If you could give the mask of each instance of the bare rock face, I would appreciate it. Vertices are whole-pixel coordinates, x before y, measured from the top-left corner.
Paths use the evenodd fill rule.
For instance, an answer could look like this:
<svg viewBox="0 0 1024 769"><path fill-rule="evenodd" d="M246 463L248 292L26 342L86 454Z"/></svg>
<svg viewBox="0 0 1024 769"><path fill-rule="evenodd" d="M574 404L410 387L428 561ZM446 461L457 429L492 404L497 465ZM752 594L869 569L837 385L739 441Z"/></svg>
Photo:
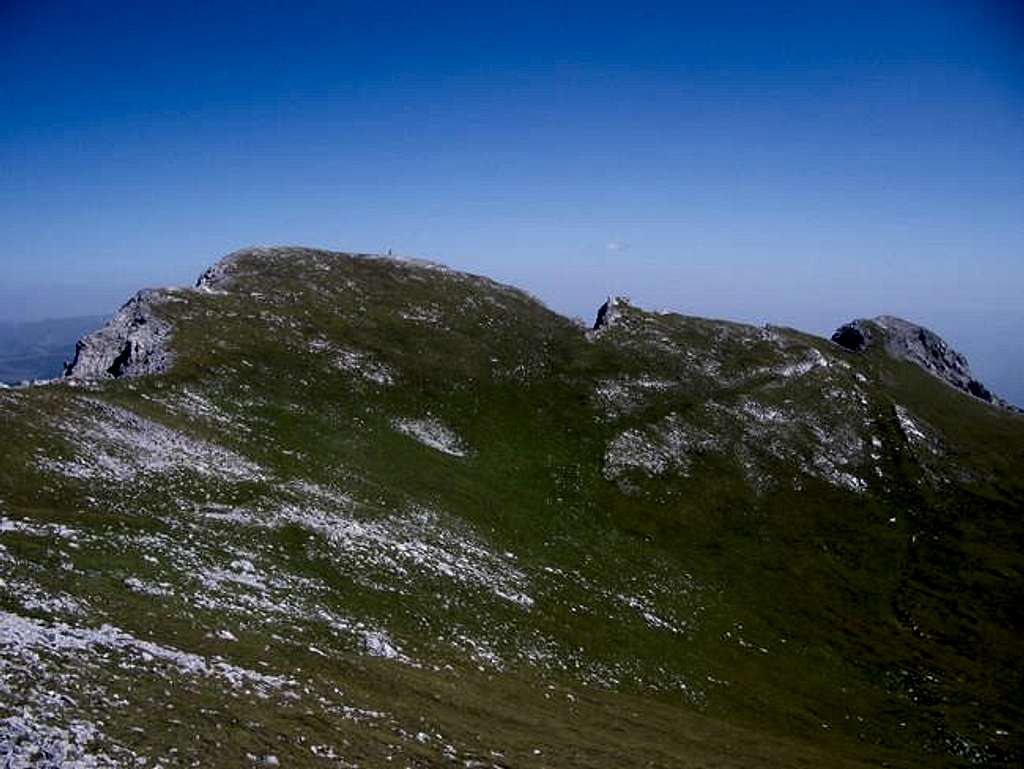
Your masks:
<svg viewBox="0 0 1024 769"><path fill-rule="evenodd" d="M155 314L153 308L164 299L159 291L141 291L125 304L104 327L78 341L73 361L65 365L64 377L79 379L99 379L133 377L162 373L170 367L172 357L167 345L171 332L171 326Z"/></svg>
<svg viewBox="0 0 1024 769"><path fill-rule="evenodd" d="M628 300L622 297L610 296L601 306L598 310L593 329L595 331L612 326L620 315L620 306L628 305Z"/></svg>
<svg viewBox="0 0 1024 769"><path fill-rule="evenodd" d="M855 320L838 328L831 338L833 342L846 349L856 352L862 352L868 345L871 339L871 333L868 323L859 320Z"/></svg>
<svg viewBox="0 0 1024 769"><path fill-rule="evenodd" d="M887 353L897 359L914 363L952 386L984 401L1005 407L1010 407L1006 402L992 394L982 383L975 379L965 356L953 348L937 334L926 328L894 316L879 316L873 319L858 319L839 327L832 336L832 341L844 348L856 352L862 352L881 340Z"/></svg>

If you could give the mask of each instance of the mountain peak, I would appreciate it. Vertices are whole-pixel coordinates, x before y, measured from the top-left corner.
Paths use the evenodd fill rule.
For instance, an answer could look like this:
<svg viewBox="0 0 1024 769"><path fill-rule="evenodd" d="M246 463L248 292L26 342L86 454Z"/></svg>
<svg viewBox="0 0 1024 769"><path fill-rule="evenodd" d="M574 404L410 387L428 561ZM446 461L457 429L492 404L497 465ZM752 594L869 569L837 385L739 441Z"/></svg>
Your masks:
<svg viewBox="0 0 1024 769"><path fill-rule="evenodd" d="M205 293L210 300L232 294L237 302L254 299L294 310L304 297L331 297L330 306L360 291L364 278L371 283L387 274L386 283L399 294L409 285L439 280L463 293L481 292L487 303L498 306L509 300L545 309L540 301L523 290L481 276L454 270L440 263L400 256L332 251L301 246L250 246L227 254L200 275L192 288L148 289L140 292L123 306L106 325L78 341L73 360L63 368L66 378L95 380L165 373L174 359L169 346L176 324L173 312L163 312L159 308L169 304L190 305ZM353 267L362 278L356 279Z"/></svg>
<svg viewBox="0 0 1024 769"><path fill-rule="evenodd" d="M884 350L893 357L916 365L959 390L987 402L1004 407L1009 407L1008 403L992 394L988 388L975 378L965 355L955 349L934 331L913 322L891 315L881 315L871 319L857 319L839 327L831 337L832 341L845 349L855 352L862 352L881 342Z"/></svg>

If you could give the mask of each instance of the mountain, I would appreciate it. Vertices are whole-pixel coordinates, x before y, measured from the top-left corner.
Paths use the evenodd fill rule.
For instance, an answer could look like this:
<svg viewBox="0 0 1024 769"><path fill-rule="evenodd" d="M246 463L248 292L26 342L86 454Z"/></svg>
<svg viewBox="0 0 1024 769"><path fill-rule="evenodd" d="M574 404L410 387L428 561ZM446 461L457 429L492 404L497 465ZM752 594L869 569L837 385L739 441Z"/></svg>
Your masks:
<svg viewBox="0 0 1024 769"><path fill-rule="evenodd" d="M13 383L55 378L61 375L64 365L72 356L76 340L104 323L106 318L98 315L20 323L0 323L0 382Z"/></svg>
<svg viewBox="0 0 1024 769"><path fill-rule="evenodd" d="M63 382L0 392L0 756L11 766L566 767L1019 766L1024 760L1024 518L1024 416L960 389L871 326L878 343L846 346L796 331L650 312L612 298L590 330L558 315L522 291L429 263L295 248L262 248L233 253L203 275L194 288L142 292L80 346Z"/></svg>
<svg viewBox="0 0 1024 769"><path fill-rule="evenodd" d="M1014 408L1011 404L991 393L988 388L975 378L965 356L949 346L947 342L931 330L892 316L880 316L870 320L862 319L841 326L832 336L832 341L852 351L859 352L874 344L882 343L888 354L895 358L912 362L953 386L973 396L1005 408Z"/></svg>

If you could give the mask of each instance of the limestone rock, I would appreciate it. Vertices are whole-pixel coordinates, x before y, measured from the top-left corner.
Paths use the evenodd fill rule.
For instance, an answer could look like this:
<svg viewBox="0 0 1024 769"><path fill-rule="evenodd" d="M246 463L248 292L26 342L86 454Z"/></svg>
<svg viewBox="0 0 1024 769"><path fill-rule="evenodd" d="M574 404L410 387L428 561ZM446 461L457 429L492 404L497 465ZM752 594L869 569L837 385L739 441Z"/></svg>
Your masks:
<svg viewBox="0 0 1024 769"><path fill-rule="evenodd" d="M897 359L913 363L954 387L977 398L999 406L1010 407L1006 402L992 394L982 383L975 379L965 356L953 348L936 333L924 327L894 316L879 316L872 319L858 319L839 327L832 336L832 341L844 348L856 352L861 352L880 342L888 354Z"/></svg>
<svg viewBox="0 0 1024 769"><path fill-rule="evenodd" d="M125 304L104 327L78 341L73 361L65 365L65 377L79 379L99 379L133 377L162 373L170 367L172 356L167 346L172 327L154 312L154 308L165 298L160 291L149 290L140 292Z"/></svg>
<svg viewBox="0 0 1024 769"><path fill-rule="evenodd" d="M621 314L620 307L624 306L628 304L628 300L622 297L610 296L601 306L598 310L596 318L593 327L595 331L612 326Z"/></svg>

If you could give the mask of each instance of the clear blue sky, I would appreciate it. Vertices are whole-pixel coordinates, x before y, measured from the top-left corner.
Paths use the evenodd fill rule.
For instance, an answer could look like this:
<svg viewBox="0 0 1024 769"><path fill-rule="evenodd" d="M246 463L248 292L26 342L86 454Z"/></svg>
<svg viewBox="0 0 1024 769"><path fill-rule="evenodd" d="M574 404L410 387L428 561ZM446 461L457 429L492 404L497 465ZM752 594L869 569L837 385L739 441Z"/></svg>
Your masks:
<svg viewBox="0 0 1024 769"><path fill-rule="evenodd" d="M0 0L0 320L109 311L140 286L186 282L221 254L248 244L293 243L424 256L523 285L560 312L589 316L606 293L626 293L645 306L760 322L779 321L823 334L850 317L889 312L928 324L963 349L993 388L1024 404L1024 14L1018 1L990 0L530 4L285 2L205 3Z"/></svg>

